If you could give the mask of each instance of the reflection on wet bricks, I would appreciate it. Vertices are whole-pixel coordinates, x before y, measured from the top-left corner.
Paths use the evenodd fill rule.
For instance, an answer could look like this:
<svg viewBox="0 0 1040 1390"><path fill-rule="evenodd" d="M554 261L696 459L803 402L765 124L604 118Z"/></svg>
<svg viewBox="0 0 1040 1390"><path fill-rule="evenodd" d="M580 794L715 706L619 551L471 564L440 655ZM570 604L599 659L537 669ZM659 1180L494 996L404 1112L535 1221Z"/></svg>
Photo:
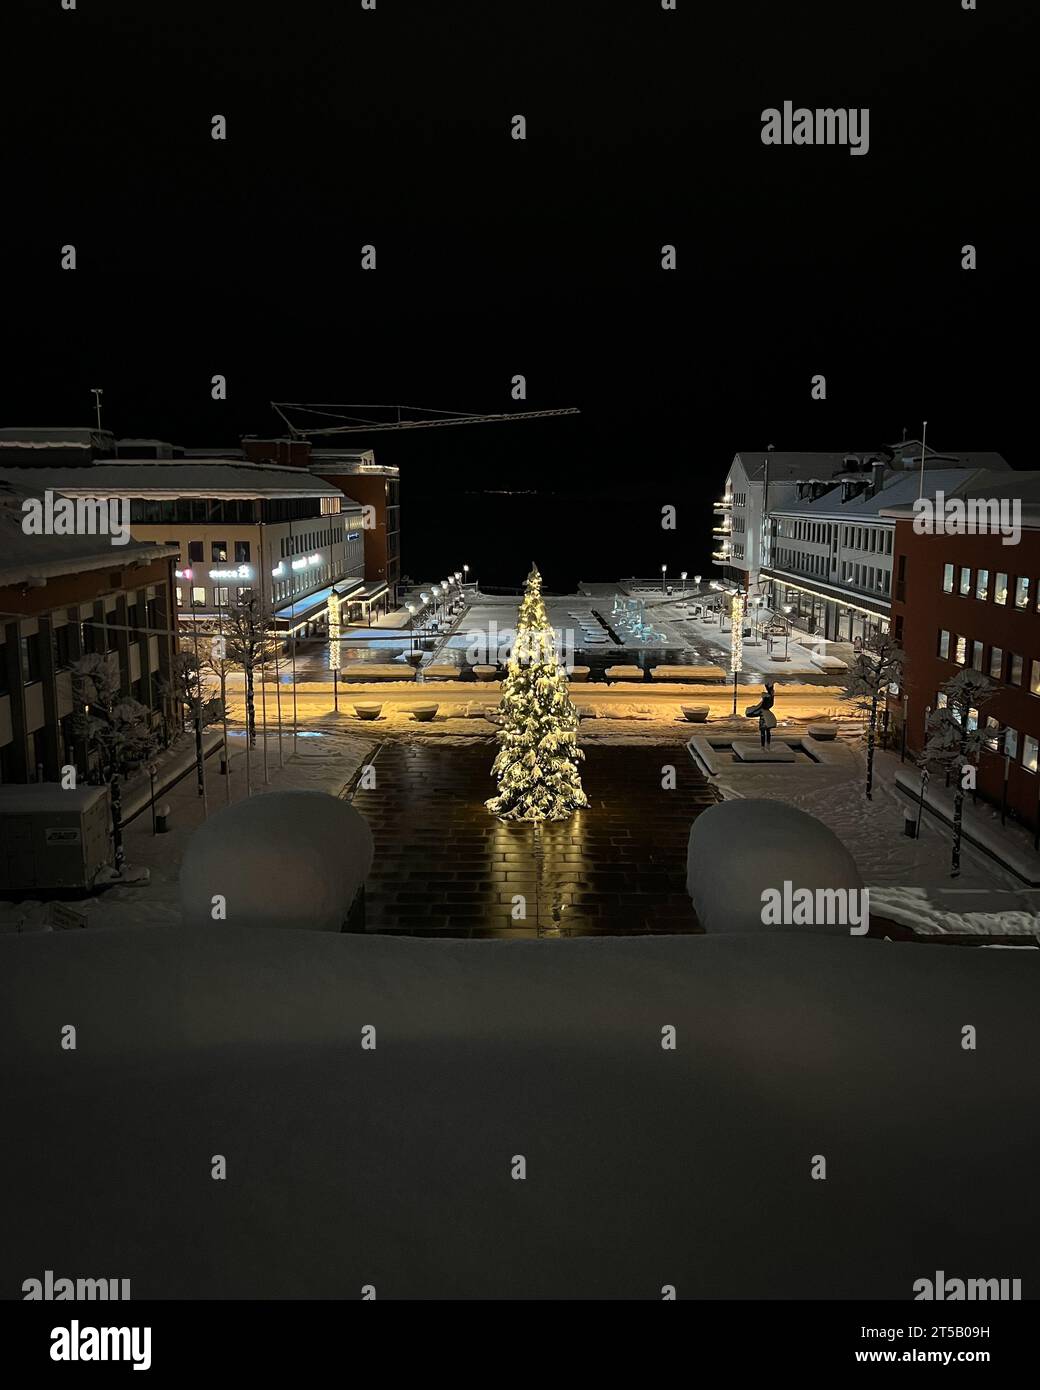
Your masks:
<svg viewBox="0 0 1040 1390"><path fill-rule="evenodd" d="M487 812L482 803L495 789L489 772L495 746L489 739L450 745L389 740L376 759L376 786L358 791L353 804L369 820L375 839L375 860L366 887L366 924L368 932L484 937L699 932L685 888L687 841L692 820L718 798L682 746L588 746L582 776L591 805L565 822L538 826L501 822Z"/></svg>

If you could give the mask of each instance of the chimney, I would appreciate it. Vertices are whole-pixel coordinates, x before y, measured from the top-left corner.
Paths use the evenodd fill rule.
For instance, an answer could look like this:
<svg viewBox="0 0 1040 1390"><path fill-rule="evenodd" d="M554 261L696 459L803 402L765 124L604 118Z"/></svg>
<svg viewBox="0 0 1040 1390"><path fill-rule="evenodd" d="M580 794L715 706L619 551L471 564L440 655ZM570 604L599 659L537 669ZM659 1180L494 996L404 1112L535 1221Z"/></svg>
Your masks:
<svg viewBox="0 0 1040 1390"><path fill-rule="evenodd" d="M251 462L276 464L280 466L308 469L310 465L311 445L309 440L291 438L269 439L261 439L253 437L244 437L242 443L247 457Z"/></svg>

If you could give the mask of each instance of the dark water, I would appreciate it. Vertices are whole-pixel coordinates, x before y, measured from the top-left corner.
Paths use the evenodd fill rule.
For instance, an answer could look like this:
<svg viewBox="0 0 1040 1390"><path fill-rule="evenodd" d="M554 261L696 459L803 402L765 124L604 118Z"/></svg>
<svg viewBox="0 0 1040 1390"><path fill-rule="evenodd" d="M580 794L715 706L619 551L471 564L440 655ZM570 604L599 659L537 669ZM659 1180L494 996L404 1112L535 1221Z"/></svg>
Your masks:
<svg viewBox="0 0 1040 1390"><path fill-rule="evenodd" d="M701 501L686 503L670 488L667 496L580 494L574 491L527 493L465 492L437 501L405 488L402 498L402 570L418 582L470 565L469 577L487 591L520 591L533 560L539 565L547 593L574 593L580 580L608 580L631 576L656 577L665 563L676 580L681 570L710 576L713 514ZM667 504L676 507L676 530L663 530L661 507Z"/></svg>

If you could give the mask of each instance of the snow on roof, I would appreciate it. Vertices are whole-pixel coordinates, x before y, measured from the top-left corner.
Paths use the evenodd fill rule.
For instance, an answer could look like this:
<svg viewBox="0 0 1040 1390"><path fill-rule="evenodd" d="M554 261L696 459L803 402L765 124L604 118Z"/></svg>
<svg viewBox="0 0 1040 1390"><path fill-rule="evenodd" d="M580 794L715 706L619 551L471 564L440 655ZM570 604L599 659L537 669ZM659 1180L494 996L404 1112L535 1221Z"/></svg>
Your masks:
<svg viewBox="0 0 1040 1390"><path fill-rule="evenodd" d="M28 486L38 491L48 489L71 496L121 496L159 499L188 497L227 498L314 497L342 497L340 489L303 469L217 458L213 459L111 459L86 468L66 467L23 468L0 466L0 480Z"/></svg>
<svg viewBox="0 0 1040 1390"><path fill-rule="evenodd" d="M122 545L113 545L111 537L103 534L29 535L23 529L22 501L41 495L33 488L13 488L0 480L0 586L11 586L90 570L121 569L130 565L177 554L178 546L158 541L131 541Z"/></svg>
<svg viewBox="0 0 1040 1390"><path fill-rule="evenodd" d="M943 488L947 500L951 498L1019 502L1023 521L1040 523L1040 470L1019 471L999 469L979 469L965 477L963 473L955 475L956 483ZM898 517L912 514L917 491L912 496L885 500L885 514ZM935 489L928 488L925 495L931 495ZM927 476L930 482L934 475L930 472Z"/></svg>
<svg viewBox="0 0 1040 1390"><path fill-rule="evenodd" d="M842 486L838 484L816 499L797 501L772 509L776 515L800 515L835 517L845 520L885 515L886 509L904 504L909 508L918 495L921 485L919 473L897 472L886 477L879 491L872 496L860 494L842 502ZM924 495L932 498L939 490L950 496L961 485L965 483L965 472L961 469L939 469L926 467ZM864 480L869 479L869 474L862 474Z"/></svg>

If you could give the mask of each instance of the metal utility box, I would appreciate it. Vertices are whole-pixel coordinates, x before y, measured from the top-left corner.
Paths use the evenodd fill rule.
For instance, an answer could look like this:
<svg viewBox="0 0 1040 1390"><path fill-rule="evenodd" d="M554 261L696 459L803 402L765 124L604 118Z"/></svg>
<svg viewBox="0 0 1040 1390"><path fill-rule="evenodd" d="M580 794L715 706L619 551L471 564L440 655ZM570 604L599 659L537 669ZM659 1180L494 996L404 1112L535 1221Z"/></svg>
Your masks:
<svg viewBox="0 0 1040 1390"><path fill-rule="evenodd" d="M83 786L65 791L58 783L37 783L24 785L0 784L0 890L13 891L90 888L98 869L112 861L110 798L107 786Z"/></svg>

